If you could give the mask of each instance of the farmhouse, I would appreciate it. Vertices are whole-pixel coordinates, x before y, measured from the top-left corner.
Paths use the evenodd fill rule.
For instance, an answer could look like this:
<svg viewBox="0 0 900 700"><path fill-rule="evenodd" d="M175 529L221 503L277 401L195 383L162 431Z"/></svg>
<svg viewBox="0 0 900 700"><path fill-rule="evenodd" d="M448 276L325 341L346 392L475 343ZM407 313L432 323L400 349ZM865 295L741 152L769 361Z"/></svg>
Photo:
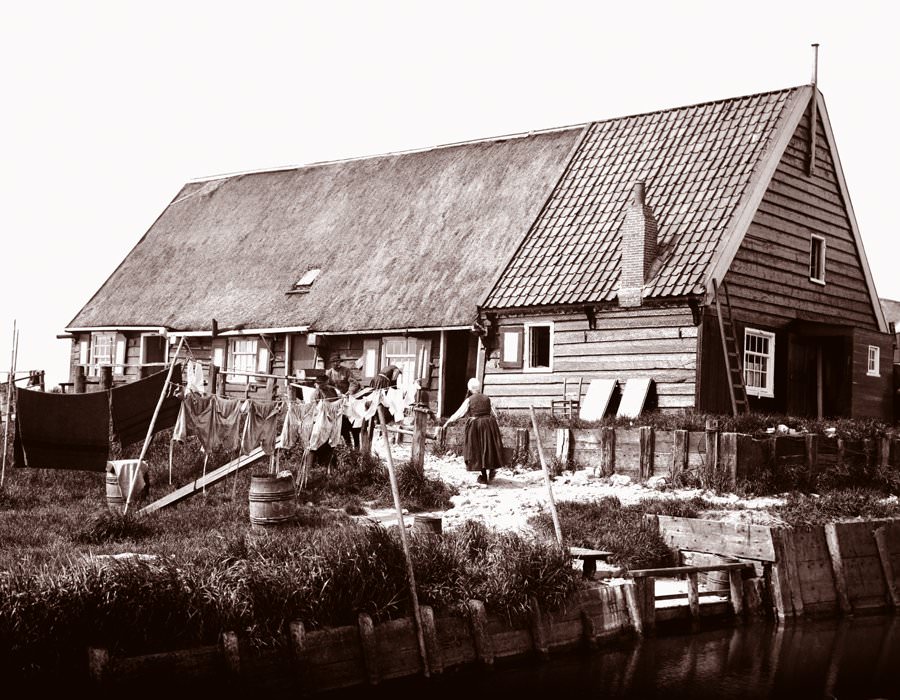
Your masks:
<svg viewBox="0 0 900 700"><path fill-rule="evenodd" d="M811 85L564 128L374 157L202 180L186 184L116 270L65 329L72 342L72 375L111 364L116 381L127 381L168 357L175 339L185 335L193 356L221 367L227 391L280 390L271 379L326 367L336 358L354 367L365 382L390 362L427 386L438 415L449 415L463 399L466 377L478 374L498 407L547 408L579 379L584 393L591 379L652 380L647 407L724 412L754 410L814 416L891 417L893 342L869 270L821 92Z"/></svg>

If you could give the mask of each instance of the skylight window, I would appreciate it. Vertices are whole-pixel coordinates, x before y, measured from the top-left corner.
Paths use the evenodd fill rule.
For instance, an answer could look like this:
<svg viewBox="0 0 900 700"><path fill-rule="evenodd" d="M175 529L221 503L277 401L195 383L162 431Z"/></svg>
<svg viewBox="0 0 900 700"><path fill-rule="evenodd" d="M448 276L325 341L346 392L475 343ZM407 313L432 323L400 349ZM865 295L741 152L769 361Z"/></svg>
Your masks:
<svg viewBox="0 0 900 700"><path fill-rule="evenodd" d="M311 268L304 273L294 285L291 291L300 292L308 291L321 272L321 268Z"/></svg>

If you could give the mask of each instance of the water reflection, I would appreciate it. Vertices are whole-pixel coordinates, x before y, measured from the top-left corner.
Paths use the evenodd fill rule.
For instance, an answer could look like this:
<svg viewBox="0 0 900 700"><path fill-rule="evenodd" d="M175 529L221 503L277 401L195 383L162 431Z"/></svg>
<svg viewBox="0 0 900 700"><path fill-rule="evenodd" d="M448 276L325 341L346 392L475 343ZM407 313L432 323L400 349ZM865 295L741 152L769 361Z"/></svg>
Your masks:
<svg viewBox="0 0 900 700"><path fill-rule="evenodd" d="M491 672L462 671L424 680L400 681L328 696L334 698L413 697L412 693L434 700L489 697L511 694L538 695L560 700L562 694L583 698L830 698L841 699L900 698L900 617L877 616L835 620L804 621L783 626L757 622L744 626L680 635L654 637L619 647L605 647L592 654L571 654L543 664L534 663L505 668L501 666Z"/></svg>

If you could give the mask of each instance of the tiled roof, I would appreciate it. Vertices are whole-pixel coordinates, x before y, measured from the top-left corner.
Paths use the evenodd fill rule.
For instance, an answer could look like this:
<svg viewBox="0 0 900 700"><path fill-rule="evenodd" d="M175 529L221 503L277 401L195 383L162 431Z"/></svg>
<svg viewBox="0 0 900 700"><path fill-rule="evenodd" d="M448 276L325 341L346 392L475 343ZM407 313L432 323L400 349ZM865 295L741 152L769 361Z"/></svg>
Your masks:
<svg viewBox="0 0 900 700"><path fill-rule="evenodd" d="M703 292L706 273L731 219L750 184L753 170L764 156L782 117L804 87L784 90L592 123L584 138L541 213L486 300L485 309L600 302L616 299L619 276L619 230L634 181L646 182L647 204L652 208L659 226L659 260L644 291L644 297L677 296Z"/></svg>

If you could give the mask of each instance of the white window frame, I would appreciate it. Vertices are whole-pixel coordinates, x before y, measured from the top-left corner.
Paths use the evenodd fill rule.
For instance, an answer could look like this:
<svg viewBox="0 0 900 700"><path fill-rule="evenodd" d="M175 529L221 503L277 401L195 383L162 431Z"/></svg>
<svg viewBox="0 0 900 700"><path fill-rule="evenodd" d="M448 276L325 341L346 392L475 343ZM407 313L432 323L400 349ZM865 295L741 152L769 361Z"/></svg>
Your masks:
<svg viewBox="0 0 900 700"><path fill-rule="evenodd" d="M163 338L163 364L167 362L169 343L165 341L165 337L157 333L141 333L140 337L139 356L139 364L143 366L147 364L146 351L146 347L145 343L146 339L151 338L156 339Z"/></svg>
<svg viewBox="0 0 900 700"><path fill-rule="evenodd" d="M227 382L245 384L249 382L253 384L258 383L258 377L241 374L232 374L233 371L250 372L260 372L265 373L268 365L268 349L265 344L261 342L259 338L251 337L237 336L228 338L227 349ZM244 343L253 344L246 347L241 346L241 352L235 352L239 345ZM239 363L237 358L242 358Z"/></svg>
<svg viewBox="0 0 900 700"><path fill-rule="evenodd" d="M880 376L880 346L868 345L867 372L867 376L872 376L876 377Z"/></svg>
<svg viewBox="0 0 900 700"><path fill-rule="evenodd" d="M811 234L810 239L809 270L809 280L817 284L824 285L826 284L825 276L827 243L825 238L815 234ZM814 263L817 263L815 270ZM818 248L818 258L816 252Z"/></svg>
<svg viewBox="0 0 900 700"><path fill-rule="evenodd" d="M774 398L775 346L775 333L747 327L744 332L743 368L746 394L762 398ZM752 386L747 383L749 362L747 360L752 357L761 357L766 359L765 382L765 387ZM753 337L767 340L767 350L765 354L748 348L748 340Z"/></svg>
<svg viewBox="0 0 900 700"><path fill-rule="evenodd" d="M419 347L417 339L412 337L393 336L382 338L382 367L393 364L401 370L401 375L397 382L397 388L404 387L415 381ZM388 353L391 342L406 342L406 353ZM410 344L412 344L412 349L410 352Z"/></svg>
<svg viewBox="0 0 900 700"><path fill-rule="evenodd" d="M554 324L551 320L546 322L526 322L524 325L523 348L522 350L523 360L522 372L552 372L554 361ZM531 346L531 339L532 329L538 327L549 328L549 362L548 366L539 365L535 367L532 363Z"/></svg>

